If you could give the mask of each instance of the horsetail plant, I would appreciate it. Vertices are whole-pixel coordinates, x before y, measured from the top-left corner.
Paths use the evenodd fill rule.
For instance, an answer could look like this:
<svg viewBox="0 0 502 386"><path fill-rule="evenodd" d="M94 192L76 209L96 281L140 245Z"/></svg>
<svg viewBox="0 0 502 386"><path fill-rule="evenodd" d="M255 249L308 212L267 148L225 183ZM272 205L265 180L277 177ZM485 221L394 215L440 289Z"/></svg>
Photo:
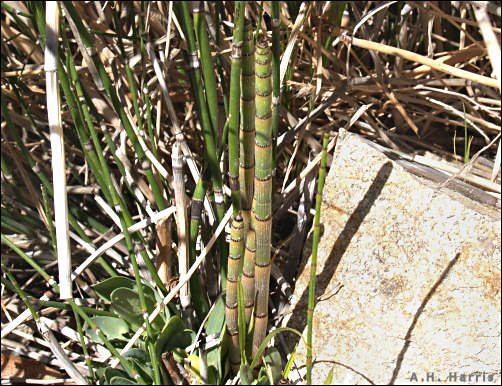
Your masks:
<svg viewBox="0 0 502 386"><path fill-rule="evenodd" d="M318 182L318 187L316 197L313 242L310 275L307 323L307 356L306 365L307 371L306 378L307 384L311 384L312 362L312 336L313 318L315 303L315 283L317 259L317 252L320 236L320 216L322 197L326 172L326 166L327 150L329 139L329 134L325 132L323 140L322 154Z"/></svg>
<svg viewBox="0 0 502 386"><path fill-rule="evenodd" d="M228 153L229 165L228 169L229 179L229 183L232 197L233 213L234 218L241 212L241 196L239 186L239 125L240 95L241 91L240 82L242 62L242 50L244 31L244 15L245 3L241 1L235 2L235 25L232 46L231 64L230 87L229 115L228 119L229 123L228 134Z"/></svg>
<svg viewBox="0 0 502 386"><path fill-rule="evenodd" d="M233 210L231 229L230 248L228 263L226 297L226 310L227 332L230 338L229 347L231 368L236 373L240 366L240 356L238 314L238 306L237 287L240 274L242 256L244 248L244 226L241 211L241 193L239 187L239 120L241 87L240 83L242 54L245 3L240 1L235 3L235 24L232 47L230 85L228 144L229 172L229 182L231 191Z"/></svg>
<svg viewBox="0 0 502 386"><path fill-rule="evenodd" d="M268 319L268 305L270 273L270 251L272 220L272 154L271 109L272 86L271 81L271 52L267 41L264 37L257 42L255 56L256 105L255 122L256 135L255 140L255 185L254 198L255 202L254 213L254 224L256 239L255 274L255 284L256 298L254 328L252 348L253 357L257 352L259 347L266 335Z"/></svg>
<svg viewBox="0 0 502 386"><path fill-rule="evenodd" d="M255 156L254 152L255 130L255 77L254 42L251 23L247 19L245 23L243 50L242 54L241 95L241 115L240 148L239 178L241 198L242 214L244 224L244 238L246 241L246 249L244 254L244 258L242 276L242 282L244 294L246 324L249 323L252 310L254 303L254 261L255 239L254 230L251 224L251 212L254 190Z"/></svg>
<svg viewBox="0 0 502 386"><path fill-rule="evenodd" d="M237 290L240 273L241 258L243 247L243 219L239 212L236 216L232 216L230 246L230 250L228 262L228 272L226 294L226 305L225 309L227 332L230 338L229 347L229 356L232 369L236 374L240 366L241 357L239 341L238 308L238 301Z"/></svg>

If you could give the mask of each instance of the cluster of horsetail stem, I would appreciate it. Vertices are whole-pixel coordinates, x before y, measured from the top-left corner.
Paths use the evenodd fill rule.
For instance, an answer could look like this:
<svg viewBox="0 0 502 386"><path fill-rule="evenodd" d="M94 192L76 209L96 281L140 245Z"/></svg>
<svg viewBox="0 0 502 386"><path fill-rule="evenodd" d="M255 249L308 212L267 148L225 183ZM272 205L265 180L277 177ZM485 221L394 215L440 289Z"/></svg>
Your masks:
<svg viewBox="0 0 502 386"><path fill-rule="evenodd" d="M254 167L255 163L254 156L255 124L255 75L254 52L254 43L252 26L250 21L246 21L244 32L244 40L242 53L241 96L241 115L240 148L239 178L240 188L242 212L245 230L249 229L249 222L251 214L252 201L254 190Z"/></svg>
<svg viewBox="0 0 502 386"><path fill-rule="evenodd" d="M238 371L240 364L240 353L238 320L237 283L239 278L241 266L241 258L244 249L243 220L241 213L241 195L239 185L239 120L241 87L240 78L242 63L242 50L244 30L244 2L239 1L235 3L235 25L232 46L230 82L230 92L228 126L228 170L233 210L227 276L226 299L226 309L227 331L230 338L229 346L230 362L234 372Z"/></svg>
<svg viewBox="0 0 502 386"><path fill-rule="evenodd" d="M268 304L270 273L270 251L272 220L271 212L272 190L272 155L271 122L271 99L272 95L271 74L271 51L268 43L264 37L257 41L255 56L255 79L256 83L255 90L256 94L255 99L255 128L256 132L255 141L255 156L254 225L256 240L255 271L255 286L256 296L254 330L252 352L254 357L265 337L267 328L268 316Z"/></svg>
<svg viewBox="0 0 502 386"><path fill-rule="evenodd" d="M241 119L240 142L240 154L239 173L242 213L244 225L244 234L246 242L246 249L244 255L242 278L245 308L246 324L249 323L254 303L255 292L254 281L254 267L255 237L254 230L250 226L252 204L254 191L255 155L254 151L255 131L255 62L254 57L255 51L252 25L250 21L246 20L244 31L244 40L242 53L241 94Z"/></svg>

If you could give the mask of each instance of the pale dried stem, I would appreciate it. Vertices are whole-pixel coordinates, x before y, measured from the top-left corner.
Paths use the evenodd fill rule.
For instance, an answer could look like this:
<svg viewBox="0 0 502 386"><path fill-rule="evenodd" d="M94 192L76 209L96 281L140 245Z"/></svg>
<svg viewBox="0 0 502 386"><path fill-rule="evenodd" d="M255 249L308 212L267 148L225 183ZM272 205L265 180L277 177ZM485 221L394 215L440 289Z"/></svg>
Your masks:
<svg viewBox="0 0 502 386"><path fill-rule="evenodd" d="M47 106L47 110L50 132L52 158L55 218L58 225L56 231L58 262L60 294L60 299L67 299L72 298L71 265L71 256L69 236L68 207L66 185L66 171L64 147L64 136L61 124L61 117L59 87L57 70L58 50L59 11L57 2L49 2L46 9L46 40L45 59Z"/></svg>
<svg viewBox="0 0 502 386"><path fill-rule="evenodd" d="M459 78L465 79L498 89L500 90L500 85L496 79L491 78L464 70L456 68L446 64L409 51L386 45L362 39L354 38L344 35L341 39L348 44L350 43L355 46L366 49L374 50L385 54L399 56L405 59L428 66L435 70L446 73Z"/></svg>

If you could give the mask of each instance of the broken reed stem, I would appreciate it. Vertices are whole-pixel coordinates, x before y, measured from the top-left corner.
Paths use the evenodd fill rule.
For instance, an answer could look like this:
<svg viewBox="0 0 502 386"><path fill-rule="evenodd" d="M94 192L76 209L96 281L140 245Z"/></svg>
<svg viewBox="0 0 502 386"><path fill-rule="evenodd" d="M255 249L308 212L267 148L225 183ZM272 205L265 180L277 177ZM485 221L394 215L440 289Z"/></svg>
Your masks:
<svg viewBox="0 0 502 386"><path fill-rule="evenodd" d="M252 25L250 21L246 20L244 28L244 38L242 55L241 92L241 115L240 148L239 178L243 223L244 229L244 238L246 246L244 254L244 258L242 276L242 283L244 294L246 324L249 324L251 314L254 303L254 262L255 240L254 230L250 225L252 204L254 192L255 155L254 151L255 133L255 62L254 54L255 52Z"/></svg>
<svg viewBox="0 0 502 386"><path fill-rule="evenodd" d="M271 234L272 222L271 210L272 194L272 157L271 124L271 99L272 95L271 74L271 52L267 41L263 38L257 41L255 57L256 104L255 125L256 134L255 141L255 159L254 226L256 238L255 277L255 285L256 297L254 329L252 348L252 353L254 357L266 335L268 318L268 306L270 271Z"/></svg>
<svg viewBox="0 0 502 386"><path fill-rule="evenodd" d="M176 218L178 241L178 268L180 276L185 275L188 269L189 258L188 253L187 238L188 234L187 230L188 226L187 209L185 201L185 188L183 172L183 159L178 141L173 144L171 153L173 174L174 180L174 189L176 205ZM180 289L180 300L182 308L185 312L189 307L191 302L190 299L190 289L188 283Z"/></svg>
<svg viewBox="0 0 502 386"><path fill-rule="evenodd" d="M311 263L308 308L307 323L307 350L306 369L307 367L306 383L311 385L312 381L311 377L312 367L312 332L313 316L315 304L315 284L317 260L317 252L320 235L320 216L322 197L326 172L326 166L327 150L329 139L328 133L324 133L322 155L319 173L318 186L316 197L314 228Z"/></svg>
<svg viewBox="0 0 502 386"><path fill-rule="evenodd" d="M465 79L498 89L500 90L500 84L498 80L460 69L454 67L449 65L412 52L387 45L353 37L346 35L342 35L341 39L344 43L353 45L361 48L373 50L389 55L399 56L405 59L428 66L435 70L443 72L459 78Z"/></svg>
<svg viewBox="0 0 502 386"><path fill-rule="evenodd" d="M59 281L61 290L60 299L67 299L72 298L71 263L71 255L69 237L68 206L66 187L66 172L64 146L64 137L61 122L60 100L57 64L59 60L58 51L59 11L57 2L49 2L46 8L46 33L45 64L47 96L47 109L51 143L54 193L54 207L56 223L57 254L58 262Z"/></svg>

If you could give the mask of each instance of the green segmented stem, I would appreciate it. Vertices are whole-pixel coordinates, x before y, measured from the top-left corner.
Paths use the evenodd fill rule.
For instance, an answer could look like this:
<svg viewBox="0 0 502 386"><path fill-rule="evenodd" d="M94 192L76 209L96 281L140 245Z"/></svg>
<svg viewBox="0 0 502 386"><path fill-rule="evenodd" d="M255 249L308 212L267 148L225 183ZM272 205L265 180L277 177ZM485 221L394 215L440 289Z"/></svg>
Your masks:
<svg viewBox="0 0 502 386"><path fill-rule="evenodd" d="M242 90L241 99L241 120L240 143L240 156L239 173L242 213L244 224L244 233L246 241L246 248L244 255L242 283L244 296L246 323L248 325L254 304L255 290L254 281L255 247L255 236L254 229L250 228L251 213L254 191L255 155L254 151L255 133L255 76L254 41L251 21L246 20L244 34L244 39L242 55L242 62L241 85Z"/></svg>
<svg viewBox="0 0 502 386"><path fill-rule="evenodd" d="M279 119L280 93L280 21L279 17L280 7L280 1L275 1L271 2L272 18L271 22L272 26L272 79L273 87L272 110L272 133L273 155L272 154L273 162L273 168L275 171L276 165L276 158L277 138Z"/></svg>
<svg viewBox="0 0 502 386"><path fill-rule="evenodd" d="M204 168L194 191L191 203L190 220L190 244L189 248L190 252L190 266L196 261L196 243L199 225L201 217L203 202L206 192L209 178L207 167ZM193 295L192 299L194 303L194 307L198 318L201 322L204 318L209 310L209 306L207 300L202 292L198 275L194 274L190 280L190 290Z"/></svg>
<svg viewBox="0 0 502 386"><path fill-rule="evenodd" d="M255 187L254 198L255 202L254 215L254 226L256 238L255 277L256 302L255 309L255 328L252 347L253 356L255 355L266 334L268 318L268 304L270 272L270 251L272 219L271 214L272 174L271 108L272 87L271 82L271 52L267 41L263 38L257 42L255 57L256 104L255 125L256 134L255 143Z"/></svg>
<svg viewBox="0 0 502 386"><path fill-rule="evenodd" d="M96 52L93 43L91 36L83 24L81 19L72 4L67 1L64 6L77 28L79 33L79 37L87 49L91 51L91 59L98 72L101 83L97 85L99 90L103 86L122 124L132 145L146 175L148 181L155 195L157 205L160 210L165 209L166 205L161 193L161 190L153 174L151 162L147 158L145 153L142 148L123 107L116 93L110 78Z"/></svg>
<svg viewBox="0 0 502 386"><path fill-rule="evenodd" d="M233 213L234 217L238 215L241 210L241 197L239 185L239 112L241 88L240 85L240 79L242 63L242 49L244 33L244 2L240 1L235 3L235 26L232 46L231 65L230 88L228 141L229 168L228 166L229 182L232 197Z"/></svg>
<svg viewBox="0 0 502 386"><path fill-rule="evenodd" d="M245 233L249 227L251 212L252 200L254 192L254 172L255 162L254 158L255 124L255 75L254 52L254 42L251 22L246 19L242 52L241 95L241 115L240 148L239 179L242 211Z"/></svg>
<svg viewBox="0 0 502 386"><path fill-rule="evenodd" d="M320 168L319 172L318 187L316 195L313 242L310 274L309 297L308 303L307 330L307 358L306 362L307 374L306 376L307 384L311 384L312 358L312 331L313 317L315 302L315 283L317 259L317 252L320 235L320 216L322 197L326 172L326 168L327 148L329 140L329 136L327 132L324 135L322 153Z"/></svg>
<svg viewBox="0 0 502 386"><path fill-rule="evenodd" d="M240 272L241 258L243 247L243 217L239 214L232 218L231 231L230 250L228 262L228 271L226 293L226 322L227 332L230 338L229 346L230 358L230 362L235 373L239 369L240 363L239 329L238 326L238 308L237 285Z"/></svg>
<svg viewBox="0 0 502 386"><path fill-rule="evenodd" d="M195 31L200 51L201 63L207 101L212 127L215 138L217 137L218 131L218 124L219 120L217 92L216 79L213 60L210 49L206 20L204 14L202 1L192 1Z"/></svg>
<svg viewBox="0 0 502 386"><path fill-rule="evenodd" d="M249 324L254 305L255 291L255 262L256 246L255 233L254 229L249 229L247 233L242 276L242 284L244 292L245 314L246 324Z"/></svg>
<svg viewBox="0 0 502 386"><path fill-rule="evenodd" d="M101 167L101 172L105 182L106 191L109 192L110 200L109 202L112 206L117 204L113 197L115 194L118 200L123 201L122 197L117 193L110 177L110 172L106 161L103 155L102 147L97 135L93 122L90 116L89 110L92 106L92 100L88 106L84 103L78 103L79 110L83 115L92 139L92 143L96 149L97 156ZM78 102L84 98L84 91L78 76L73 59L70 54L69 47L67 45L67 59L69 59L68 67L70 71L71 76L77 95ZM167 291L159 277L152 263L144 248L140 253L151 275L156 283L162 291ZM126 204L122 204L124 220L127 223L127 227L132 226L133 221ZM116 162L120 169L121 161L115 155L115 149L112 141L108 141L109 135L104 133L109 145ZM145 241L141 235L136 234L131 237L142 245L145 245ZM121 174L125 176L125 171L122 166ZM90 145L90 138L85 141ZM127 228L123 231L127 233ZM66 39L63 39L66 44ZM140 201L136 198L138 202Z"/></svg>

